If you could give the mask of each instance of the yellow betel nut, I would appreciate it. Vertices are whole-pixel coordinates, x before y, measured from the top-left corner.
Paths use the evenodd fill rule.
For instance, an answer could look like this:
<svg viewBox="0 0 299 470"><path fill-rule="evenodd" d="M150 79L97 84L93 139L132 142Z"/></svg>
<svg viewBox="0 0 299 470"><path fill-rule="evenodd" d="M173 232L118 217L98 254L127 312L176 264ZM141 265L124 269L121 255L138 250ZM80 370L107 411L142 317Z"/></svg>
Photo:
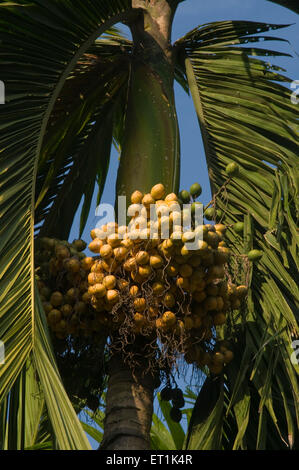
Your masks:
<svg viewBox="0 0 299 470"><path fill-rule="evenodd" d="M150 266L155 269L159 269L160 268L163 266L163 258L159 255L151 255L150 258Z"/></svg>
<svg viewBox="0 0 299 470"><path fill-rule="evenodd" d="M141 192L137 190L133 192L131 196L131 200L132 204L140 204L142 200L143 196L143 192L142 194Z"/></svg>
<svg viewBox="0 0 299 470"><path fill-rule="evenodd" d="M184 326L186 330L190 330L194 327L194 323L192 317L190 316L186 316L184 319Z"/></svg>
<svg viewBox="0 0 299 470"><path fill-rule="evenodd" d="M107 258L111 257L113 253L113 249L112 248L109 244L106 244L102 246L100 250L100 254L102 258Z"/></svg>
<svg viewBox="0 0 299 470"><path fill-rule="evenodd" d="M80 271L81 265L80 261L76 258L75 259L74 257L67 260L68 261L66 265L67 270L71 272L72 273L77 273Z"/></svg>
<svg viewBox="0 0 299 470"><path fill-rule="evenodd" d="M114 248L113 252L114 254L115 260L120 261L124 260L126 258L128 251L125 247L121 246L121 247Z"/></svg>
<svg viewBox="0 0 299 470"><path fill-rule="evenodd" d="M99 253L101 248L104 244L103 240L99 239L100 238L95 238L92 242L91 241L88 247L91 252L95 253Z"/></svg>
<svg viewBox="0 0 299 470"><path fill-rule="evenodd" d="M61 312L64 317L70 317L72 315L73 311L73 309L71 305L69 304L64 304L61 308Z"/></svg>
<svg viewBox="0 0 299 470"><path fill-rule="evenodd" d="M150 306L148 309L149 316L154 319L158 317L159 313L159 309L156 307Z"/></svg>
<svg viewBox="0 0 299 470"><path fill-rule="evenodd" d="M106 288L102 283L98 283L94 285L93 286L93 293L96 297L100 297L100 298L105 296L106 292Z"/></svg>
<svg viewBox="0 0 299 470"><path fill-rule="evenodd" d="M174 262L170 262L166 269L167 274L171 277L175 277L178 273L178 265Z"/></svg>
<svg viewBox="0 0 299 470"><path fill-rule="evenodd" d="M131 296L134 297L136 297L138 295L139 291L139 287L137 285L133 285L130 287L130 291L129 291Z"/></svg>
<svg viewBox="0 0 299 470"><path fill-rule="evenodd" d="M162 316L162 323L168 328L174 327L176 324L177 320L176 316L173 312L169 311L166 311Z"/></svg>
<svg viewBox="0 0 299 470"><path fill-rule="evenodd" d="M214 364L223 364L224 362L224 356L220 351L219 353L218 351L214 353L212 357L212 360Z"/></svg>
<svg viewBox="0 0 299 470"><path fill-rule="evenodd" d="M117 281L117 285L119 289L119 290L123 291L127 289L129 286L129 281L128 281L125 279L118 279Z"/></svg>
<svg viewBox="0 0 299 470"><path fill-rule="evenodd" d="M151 274L152 270L150 266L148 265L141 265L143 266L139 266L138 271L139 275L143 277L144 278L148 278Z"/></svg>
<svg viewBox="0 0 299 470"><path fill-rule="evenodd" d="M155 204L155 200L149 192L147 195L146 193L142 199L142 204L147 208L148 208L152 205Z"/></svg>
<svg viewBox="0 0 299 470"><path fill-rule="evenodd" d="M107 233L110 234L116 233L118 230L118 223L111 221L112 222L108 222L106 226Z"/></svg>
<svg viewBox="0 0 299 470"><path fill-rule="evenodd" d="M116 277L112 275L107 275L109 276L105 276L103 280L103 284L106 288L107 289L113 289L116 285Z"/></svg>
<svg viewBox="0 0 299 470"><path fill-rule="evenodd" d="M178 201L177 195L175 193L172 193L168 194L165 198L166 203L168 201Z"/></svg>
<svg viewBox="0 0 299 470"><path fill-rule="evenodd" d="M204 309L207 311L217 310L217 301L216 297L212 296L208 296L205 300L203 306L204 304Z"/></svg>
<svg viewBox="0 0 299 470"><path fill-rule="evenodd" d="M88 274L88 282L90 285L94 285L103 281L104 275L103 273L99 272L92 272Z"/></svg>
<svg viewBox="0 0 299 470"><path fill-rule="evenodd" d="M130 257L132 258L128 258L123 264L123 267L125 271L129 271L130 272L137 269L136 259L134 257Z"/></svg>
<svg viewBox="0 0 299 470"><path fill-rule="evenodd" d="M160 200L164 198L165 194L165 188L163 184L159 183L152 187L151 191L150 193L152 197L156 200Z"/></svg>
<svg viewBox="0 0 299 470"><path fill-rule="evenodd" d="M118 302L119 300L119 293L118 291L113 289L109 289L106 294L106 299L109 303L113 304Z"/></svg>
<svg viewBox="0 0 299 470"><path fill-rule="evenodd" d="M91 268L94 262L93 258L91 257L86 257L81 260L81 268L85 271L89 271Z"/></svg>
<svg viewBox="0 0 299 470"><path fill-rule="evenodd" d="M163 283L158 281L154 283L152 287L153 291L154 294L159 296L159 295L163 294L163 293L165 289L165 287Z"/></svg>
<svg viewBox="0 0 299 470"><path fill-rule="evenodd" d="M121 243L121 239L118 234L119 233L112 233L108 236L107 241L107 243L113 248L114 248L118 247Z"/></svg>
<svg viewBox="0 0 299 470"><path fill-rule="evenodd" d="M164 325L162 319L163 318L157 318L155 321L155 325L158 330L163 330L164 328L163 329Z"/></svg>
<svg viewBox="0 0 299 470"><path fill-rule="evenodd" d="M95 228L91 230L90 235L92 239L100 239L102 240L106 238L106 234L104 230L100 228Z"/></svg>
<svg viewBox="0 0 299 470"><path fill-rule="evenodd" d="M124 238L121 242L121 246L125 247L128 251L129 250L134 246L134 241L129 238L127 238L128 233L127 235L126 233L126 238Z"/></svg>
<svg viewBox="0 0 299 470"><path fill-rule="evenodd" d="M146 302L145 298L141 298L143 297L139 298L136 298L134 301L134 309L138 312L143 312L145 310L146 306Z"/></svg>
<svg viewBox="0 0 299 470"><path fill-rule="evenodd" d="M234 355L232 351L228 350L227 350L223 352L224 359L224 363L226 364L232 361L234 357Z"/></svg>
<svg viewBox="0 0 299 470"><path fill-rule="evenodd" d="M136 262L140 265L143 265L148 263L149 261L149 254L145 251L139 251L136 255L135 260L136 258Z"/></svg>

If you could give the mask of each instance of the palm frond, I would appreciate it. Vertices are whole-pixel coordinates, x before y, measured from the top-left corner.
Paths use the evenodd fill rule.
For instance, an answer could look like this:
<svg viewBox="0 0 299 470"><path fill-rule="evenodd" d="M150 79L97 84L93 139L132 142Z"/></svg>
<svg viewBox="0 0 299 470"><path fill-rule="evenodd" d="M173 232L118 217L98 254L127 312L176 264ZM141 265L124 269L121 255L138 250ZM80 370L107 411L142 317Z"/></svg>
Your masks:
<svg viewBox="0 0 299 470"><path fill-rule="evenodd" d="M3 407L3 413L2 417L3 423L3 432L2 436L1 449L22 449L33 444L37 436L41 418L44 407L44 402L43 398L40 394L39 388L36 380L34 376L35 372L32 364L28 360L11 389L9 399L6 403L5 410ZM24 398L30 396L30 400ZM17 428L21 431L16 432Z"/></svg>
<svg viewBox="0 0 299 470"><path fill-rule="evenodd" d="M0 2L1 61L5 65L1 79L5 82L6 101L0 110L1 137L0 142L0 213L1 221L0 236L1 240L0 249L1 268L0 273L0 338L5 346L5 362L0 371L0 387L1 425L5 424L5 403L14 396L19 400L19 392L14 394L13 387L31 357L56 437L58 448L69 448L86 449L90 446L62 385L55 363L46 331L45 317L34 289L34 228L35 186L39 159L50 116L66 80L78 61L98 37L115 23L123 19L130 9L130 1L113 0L109 2L80 0L76 2L25 0L18 2ZM22 436L22 445L27 440Z"/></svg>
<svg viewBox="0 0 299 470"><path fill-rule="evenodd" d="M262 448L266 431L273 428L280 435L280 446L293 445L295 438L294 431L298 426L298 365L291 363L291 344L294 337L298 336L298 288L295 281L298 265L298 240L296 232L298 212L298 181L296 173L298 146L298 113L290 98L290 90L284 85L291 82L282 69L269 64L268 57L281 55L283 53L247 46L253 42L272 39L260 33L278 29L282 26L248 22L233 22L228 21L205 25L194 30L177 42L181 57L185 51L185 67L202 134L213 195L219 192L219 196L214 201L216 207L222 211L222 220L230 226L239 221L244 222L244 237L239 236L230 228L228 235L235 261L234 269L239 275L239 281L250 286L246 312L231 315L229 326L220 333L235 342L235 365L228 365L225 377L230 396L226 417L233 410L238 428L232 448ZM228 186L222 187L227 179L226 166L235 161L240 167L240 173L231 179ZM251 264L246 261L246 254L252 249L260 249L264 254L259 263ZM248 419L251 414L258 416L260 411L260 418L257 422L257 440L254 444L250 437L254 419ZM284 402L277 400L283 390ZM274 379L279 374L279 386ZM216 426L209 441L217 431Z"/></svg>

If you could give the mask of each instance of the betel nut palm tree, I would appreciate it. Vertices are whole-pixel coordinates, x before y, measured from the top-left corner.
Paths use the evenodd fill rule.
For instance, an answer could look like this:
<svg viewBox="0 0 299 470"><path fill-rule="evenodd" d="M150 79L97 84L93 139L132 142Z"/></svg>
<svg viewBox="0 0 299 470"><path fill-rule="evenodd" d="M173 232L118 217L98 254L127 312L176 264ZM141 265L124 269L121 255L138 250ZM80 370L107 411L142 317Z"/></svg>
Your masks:
<svg viewBox="0 0 299 470"><path fill-rule="evenodd" d="M223 224L229 227L242 223L242 236L231 229L226 234L231 252L241 263L237 270L241 277L245 272L248 291L245 308L231 311L217 333L222 341L230 340L235 358L218 374L208 374L198 397L184 445L185 449L247 449L292 448L298 446L298 364L292 359L292 345L298 336L298 288L296 284L298 242L296 227L298 208L298 180L296 174L298 143L297 107L291 100L290 80L278 66L269 64L269 58L285 54L254 45L274 39L269 33L283 26L246 21L220 21L199 26L174 43L171 39L173 20L180 0L20 0L13 2L0 1L1 66L0 79L5 85L5 104L0 106L0 265L0 339L5 348L5 362L0 367L0 443L2 449L25 449L50 441L55 449L89 449L90 445L76 414L84 406L74 399L90 392L93 379L95 390L102 388L108 375L106 422L102 449L148 449L154 395L161 371L149 372L133 371L120 353L111 358L107 369L107 335L97 328L96 344L91 345L87 335L84 340L57 339L47 324L45 297L40 291L39 268L50 259L53 240L67 242L75 215L82 201L79 236L84 232L96 184L99 203L107 177L112 144L121 152L115 193L129 198L136 189L147 195L155 184L162 183L167 194L178 194L180 187L180 138L173 86L176 81L192 96L203 141L214 205L221 211ZM121 22L130 28L132 40L124 38L114 26ZM245 254L255 249L264 254L258 262L250 263ZM42 260L34 260L40 240L48 243ZM296 1L272 1L299 13ZM240 170L229 179L226 170L232 162ZM147 343L146 335L137 341L141 354ZM88 385L76 388L82 377Z"/></svg>

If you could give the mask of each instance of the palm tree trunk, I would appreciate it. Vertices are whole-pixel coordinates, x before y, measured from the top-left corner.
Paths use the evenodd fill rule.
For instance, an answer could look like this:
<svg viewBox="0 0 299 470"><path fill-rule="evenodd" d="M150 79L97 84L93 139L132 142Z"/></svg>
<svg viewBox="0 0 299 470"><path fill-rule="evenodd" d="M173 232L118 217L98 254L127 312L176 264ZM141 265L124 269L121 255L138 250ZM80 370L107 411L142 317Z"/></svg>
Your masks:
<svg viewBox="0 0 299 470"><path fill-rule="evenodd" d="M133 23L129 23L132 33L134 48L132 57L129 88L122 148L117 180L117 195L124 195L128 197L136 188L147 193L155 183L163 182L168 193L178 189L180 168L180 144L178 124L174 99L174 76L173 55L170 40L170 33L175 7L170 7L166 0L150 0L146 2L142 0L135 0L136 7L143 6L143 12L138 13Z"/></svg>
<svg viewBox="0 0 299 470"><path fill-rule="evenodd" d="M147 193L154 184L162 182L168 192L178 191L179 182L180 158L180 144L177 118L174 99L174 69L170 36L172 23L177 4L176 0L132 0L132 4L137 10L135 19L130 25L134 43L123 141L117 180L116 194L129 196L136 188ZM153 394L155 386L155 378L150 374L143 376L140 370L134 375L128 365L120 357L111 359L106 406L106 415L102 448L109 450L123 449L138 450L150 449L150 432L153 408Z"/></svg>
<svg viewBox="0 0 299 470"><path fill-rule="evenodd" d="M106 400L105 429L103 440L101 447L102 450L146 450L150 449L150 432L153 409L153 395L155 383L154 376L149 373L144 375L141 370L133 372L130 368L121 361L121 357L114 356L110 362L108 389Z"/></svg>

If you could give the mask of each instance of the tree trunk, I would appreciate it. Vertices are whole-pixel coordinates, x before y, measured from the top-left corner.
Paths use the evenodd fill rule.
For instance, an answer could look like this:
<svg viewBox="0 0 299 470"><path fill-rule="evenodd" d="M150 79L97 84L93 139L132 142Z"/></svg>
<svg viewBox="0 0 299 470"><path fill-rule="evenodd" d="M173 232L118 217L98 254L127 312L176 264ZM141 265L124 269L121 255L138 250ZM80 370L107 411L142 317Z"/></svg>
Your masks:
<svg viewBox="0 0 299 470"><path fill-rule="evenodd" d="M170 7L166 0L151 0L147 2L143 0L132 0L137 8L142 7L143 11L139 11L134 22L129 24L132 32L134 47L131 65L130 79L124 132L117 181L116 194L129 196L136 188L147 193L155 183L163 182L168 192L177 191L179 184L180 162L180 144L179 131L174 99L174 69L170 33L175 7Z"/></svg>
<svg viewBox="0 0 299 470"><path fill-rule="evenodd" d="M161 182L165 185L167 192L177 191L179 184L180 158L180 140L174 98L174 69L170 37L173 18L178 2L166 0L132 0L132 4L136 11L136 17L129 25L132 32L134 47L132 58L129 88L123 141L117 180L116 195L127 195L127 201L133 191L137 189L148 193L153 185ZM143 376L140 370L134 375L127 364L119 357L112 358L110 366L103 442L100 449L113 450L121 449L140 450L150 449L150 432L153 408L154 377L150 374Z"/></svg>
<svg viewBox="0 0 299 470"><path fill-rule="evenodd" d="M120 357L113 357L110 363L108 390L106 400L105 430L103 440L101 447L102 450L146 450L150 449L150 431L152 419L153 407L153 396L155 380L152 374L143 375L142 370L132 372L128 365L124 365Z"/></svg>

